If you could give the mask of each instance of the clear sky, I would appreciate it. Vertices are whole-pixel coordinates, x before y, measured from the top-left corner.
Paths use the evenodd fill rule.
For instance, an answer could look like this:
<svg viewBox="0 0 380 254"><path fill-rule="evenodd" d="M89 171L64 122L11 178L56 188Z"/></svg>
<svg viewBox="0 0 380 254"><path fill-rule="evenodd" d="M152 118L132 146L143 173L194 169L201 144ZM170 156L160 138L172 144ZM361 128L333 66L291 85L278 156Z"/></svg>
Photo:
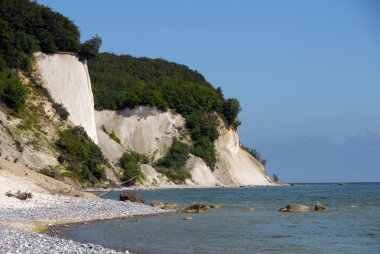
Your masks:
<svg viewBox="0 0 380 254"><path fill-rule="evenodd" d="M136 56L158 57L184 64L202 73L210 83L223 89L225 96L239 98L243 110L240 117L244 124L239 128L242 144L257 148L268 161L267 172L279 174L281 180L291 182L380 181L380 1L374 0L287 0L238 1L216 0L177 0L132 0L80 0L39 0L38 2L48 6L73 20L80 28L83 41L98 33L104 39L101 51L105 51Z"/></svg>

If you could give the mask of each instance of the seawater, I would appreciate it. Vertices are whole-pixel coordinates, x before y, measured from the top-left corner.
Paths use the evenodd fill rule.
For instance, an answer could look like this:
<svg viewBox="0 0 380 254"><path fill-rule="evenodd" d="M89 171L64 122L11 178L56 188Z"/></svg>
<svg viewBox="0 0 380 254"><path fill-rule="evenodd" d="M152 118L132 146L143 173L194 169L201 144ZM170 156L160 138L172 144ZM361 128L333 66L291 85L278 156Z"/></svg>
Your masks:
<svg viewBox="0 0 380 254"><path fill-rule="evenodd" d="M65 227L58 233L60 237L72 239L82 242L89 242L120 250L128 250L134 253L202 253L206 254L231 253L380 253L380 183L352 183L345 186L334 184L304 184L291 187L269 187L226 189L177 189L146 191L137 191L138 195L144 195L147 204L154 200L175 202L181 207L185 206L194 201L198 201L208 204L216 203L221 205L221 209L212 209L206 214L193 214L193 221L185 221L181 219L185 214L162 215L136 218L118 221L113 220ZM328 212L286 213L278 212L278 209L288 204L305 204L312 208L317 200L329 208ZM118 193L111 193L104 198L118 199ZM251 207L257 208L254 212L245 209Z"/></svg>

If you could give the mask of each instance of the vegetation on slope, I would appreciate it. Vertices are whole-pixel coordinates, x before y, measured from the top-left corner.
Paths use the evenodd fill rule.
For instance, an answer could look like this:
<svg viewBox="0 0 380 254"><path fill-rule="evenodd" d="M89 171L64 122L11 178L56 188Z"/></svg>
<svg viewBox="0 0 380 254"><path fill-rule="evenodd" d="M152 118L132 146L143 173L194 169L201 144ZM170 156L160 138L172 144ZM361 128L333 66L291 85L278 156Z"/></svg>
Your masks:
<svg viewBox="0 0 380 254"><path fill-rule="evenodd" d="M194 143L191 152L204 159L209 166L213 168L216 160L213 142L218 138L218 119L214 112L219 114L228 126L238 127L240 122L236 119L241 107L236 99L225 99L220 88L214 89L201 74L190 69L186 66L170 62L160 59L138 58L126 55L119 56L108 53L104 53L88 62L91 77L96 108L115 110L142 105L156 106L162 110L173 109L184 116L192 139Z"/></svg>
<svg viewBox="0 0 380 254"><path fill-rule="evenodd" d="M122 182L126 182L125 185L132 185L137 181L141 180L145 177L144 176L140 169L140 165L143 164L149 164L149 159L147 156L131 151L132 152L124 153L122 156L119 161L120 166L123 170Z"/></svg>
<svg viewBox="0 0 380 254"><path fill-rule="evenodd" d="M92 184L96 183L105 177L103 167L107 163L100 149L88 136L82 126L64 130L59 134L59 138L56 142L56 145L61 154L59 158L60 163L65 165L69 172L81 182L88 182Z"/></svg>
<svg viewBox="0 0 380 254"><path fill-rule="evenodd" d="M172 145L168 152L164 157L157 161L156 166L157 170L161 173L166 175L170 179L176 183L184 183L185 179L190 178L190 173L185 169L186 162L188 158L189 153L191 150L190 146L175 139Z"/></svg>

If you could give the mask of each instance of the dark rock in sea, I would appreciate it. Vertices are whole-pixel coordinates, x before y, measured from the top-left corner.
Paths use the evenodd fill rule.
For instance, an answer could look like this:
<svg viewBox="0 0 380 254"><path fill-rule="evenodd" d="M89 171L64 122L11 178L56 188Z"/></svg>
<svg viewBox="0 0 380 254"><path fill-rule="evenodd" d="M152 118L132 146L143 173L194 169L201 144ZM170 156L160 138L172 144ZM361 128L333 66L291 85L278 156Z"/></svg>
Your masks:
<svg viewBox="0 0 380 254"><path fill-rule="evenodd" d="M317 203L315 206L315 211L324 211L328 210L328 208L322 204L318 202Z"/></svg>
<svg viewBox="0 0 380 254"><path fill-rule="evenodd" d="M10 191L4 194L9 197L14 197L20 200L25 200L29 198L32 198L32 194L31 193L18 191L17 192L13 194Z"/></svg>
<svg viewBox="0 0 380 254"><path fill-rule="evenodd" d="M221 207L219 204L211 204L209 207L213 209L217 209Z"/></svg>
<svg viewBox="0 0 380 254"><path fill-rule="evenodd" d="M124 192L120 194L119 199L121 201L128 201L141 203L145 203L144 197L143 197L131 192Z"/></svg>
<svg viewBox="0 0 380 254"><path fill-rule="evenodd" d="M293 205L288 205L279 209L280 212L307 212L311 209L309 207L304 205L295 204Z"/></svg>
<svg viewBox="0 0 380 254"><path fill-rule="evenodd" d="M206 213L208 210L207 206L199 202L193 202L191 205L181 210L181 212L188 213Z"/></svg>

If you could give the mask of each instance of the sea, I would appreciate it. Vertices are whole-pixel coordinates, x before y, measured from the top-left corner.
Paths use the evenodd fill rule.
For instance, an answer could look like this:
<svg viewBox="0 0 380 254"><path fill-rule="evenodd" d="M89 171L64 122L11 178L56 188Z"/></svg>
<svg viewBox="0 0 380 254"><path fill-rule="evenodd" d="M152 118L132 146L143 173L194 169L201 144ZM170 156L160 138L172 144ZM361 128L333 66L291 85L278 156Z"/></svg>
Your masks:
<svg viewBox="0 0 380 254"><path fill-rule="evenodd" d="M145 197L146 203L157 200L177 203L180 208L197 201L207 204L220 204L220 209L211 209L206 214L176 214L140 217L122 220L113 220L62 227L57 234L61 237L82 242L89 242L119 250L128 250L133 253L150 254L194 253L205 254L236 253L380 253L380 183L349 183L345 185L334 183L330 184L297 184L285 187L228 188L194 189L141 190L136 192ZM302 204L310 206L310 212L302 213L284 213L277 210L288 204ZM317 201L328 207L328 211L318 213L312 209ZM118 199L119 193L113 192L102 198ZM181 220L185 215L191 215L194 220ZM247 208L255 208L254 212Z"/></svg>

